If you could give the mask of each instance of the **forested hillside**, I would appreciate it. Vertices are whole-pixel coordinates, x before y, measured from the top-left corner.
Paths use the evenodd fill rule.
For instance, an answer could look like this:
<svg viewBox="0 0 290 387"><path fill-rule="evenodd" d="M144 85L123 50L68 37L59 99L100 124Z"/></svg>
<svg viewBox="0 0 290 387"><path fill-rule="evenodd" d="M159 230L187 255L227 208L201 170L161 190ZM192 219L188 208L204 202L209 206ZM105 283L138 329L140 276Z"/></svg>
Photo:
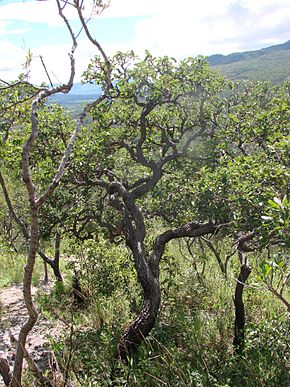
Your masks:
<svg viewBox="0 0 290 387"><path fill-rule="evenodd" d="M87 37L100 53L91 60L83 77L83 83L98 85L97 96L94 90L80 112L72 114L63 106L47 101L61 93L69 96L74 83L76 37L63 13L70 4L58 10L72 37L71 72L67 84L40 88L29 83L24 76L12 83L0 82L0 273L0 340L0 373L8 386L287 386L289 366L289 298L289 159L289 84L274 85L268 82L231 80L211 68L204 58L188 58L180 61L167 57L156 57L147 52L142 60L131 51L108 57L98 42L92 38L82 13L82 4L74 2ZM19 298L19 288L23 289L23 299Z"/></svg>
<svg viewBox="0 0 290 387"><path fill-rule="evenodd" d="M289 40L283 44L276 45L254 51L234 53L226 56L222 55L213 55L207 58L210 65L217 69L229 79L236 80L268 81L275 83L281 83L289 80L290 74L290 40Z"/></svg>

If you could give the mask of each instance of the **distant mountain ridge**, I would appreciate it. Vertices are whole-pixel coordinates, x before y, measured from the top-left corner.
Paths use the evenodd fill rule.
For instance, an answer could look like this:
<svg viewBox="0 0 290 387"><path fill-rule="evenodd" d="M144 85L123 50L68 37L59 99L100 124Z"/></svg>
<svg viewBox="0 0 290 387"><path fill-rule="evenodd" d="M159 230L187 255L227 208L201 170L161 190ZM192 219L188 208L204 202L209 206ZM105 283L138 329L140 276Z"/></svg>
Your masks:
<svg viewBox="0 0 290 387"><path fill-rule="evenodd" d="M49 98L49 103L57 103L64 106L72 112L78 113L81 109L86 103L91 102L95 100L100 96L101 92L101 87L97 85L93 84L89 84L75 83L73 86L71 91L67 94L61 94L63 93L56 94Z"/></svg>
<svg viewBox="0 0 290 387"><path fill-rule="evenodd" d="M215 54L208 57L208 61L209 65L216 68L227 77L231 79L269 80L275 83L279 83L284 81L290 77L290 39L284 43L270 46L259 50L233 53L228 55Z"/></svg>
<svg viewBox="0 0 290 387"><path fill-rule="evenodd" d="M222 55L218 54L209 56L207 60L210 66L215 68L228 78L235 80L243 79L258 80L268 80L274 83L280 83L290 78L290 39L287 42L253 51L239 52L226 55ZM75 83L69 94L57 94L49 98L49 103L58 103L66 107L73 112L79 112L81 108L85 103L90 102L98 98L101 93L101 89L98 85Z"/></svg>
<svg viewBox="0 0 290 387"><path fill-rule="evenodd" d="M288 40L288 41L282 44L274 45L258 50L232 53L228 55L215 54L208 57L208 63L212 66L213 66L232 63L239 61L246 60L265 55L267 53L272 51L285 50L290 50L290 40Z"/></svg>

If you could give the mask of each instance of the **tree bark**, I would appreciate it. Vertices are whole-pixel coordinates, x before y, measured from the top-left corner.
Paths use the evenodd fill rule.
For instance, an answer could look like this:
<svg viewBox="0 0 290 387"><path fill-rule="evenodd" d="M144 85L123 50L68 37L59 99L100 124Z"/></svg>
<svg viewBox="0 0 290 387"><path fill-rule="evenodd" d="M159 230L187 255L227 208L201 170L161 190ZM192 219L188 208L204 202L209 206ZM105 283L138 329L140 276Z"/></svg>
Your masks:
<svg viewBox="0 0 290 387"><path fill-rule="evenodd" d="M126 328L124 333L120 339L117 348L117 353L119 358L124 362L128 362L128 355L130 355L137 351L139 346L148 335L155 324L159 309L160 304L161 296L159 281L155 279L152 284L152 288L144 296L143 305L141 310L139 314L135 320Z"/></svg>
<svg viewBox="0 0 290 387"><path fill-rule="evenodd" d="M242 252L239 251L239 256L241 263L240 271L236 286L234 299L235 311L234 336L233 345L237 354L242 354L244 347L244 340L245 318L245 310L244 306L243 297L244 286L247 279L251 272L251 268L247 261Z"/></svg>
<svg viewBox="0 0 290 387"><path fill-rule="evenodd" d="M23 364L23 360L25 351L25 345L27 336L35 324L37 320L38 314L33 301L31 291L32 276L37 252L38 244L38 213L37 208L33 204L31 207L31 225L29 245L29 252L27 262L25 267L23 285L23 291L24 299L28 313L28 319L21 328L18 339L16 354L14 365L12 382L11 383L11 387L17 387L21 386L21 380Z"/></svg>
<svg viewBox="0 0 290 387"><path fill-rule="evenodd" d="M55 250L54 263L53 268L54 274L57 280L63 282L63 279L61 274L59 265L60 257L60 250L61 236L59 232L56 232L55 241Z"/></svg>
<svg viewBox="0 0 290 387"><path fill-rule="evenodd" d="M78 275L75 273L72 280L72 292L74 300L75 305L82 306L85 302L86 298L82 290Z"/></svg>
<svg viewBox="0 0 290 387"><path fill-rule="evenodd" d="M51 383L49 379L45 376L44 375L40 369L26 349L24 349L24 357L27 363L28 367L29 370L34 374L41 384L42 386L49 387L51 386ZM14 347L15 346L17 345L17 341L15 337L11 334L10 335L10 339Z"/></svg>
<svg viewBox="0 0 290 387"><path fill-rule="evenodd" d="M12 378L12 372L11 372L9 364L7 360L3 358L0 358L0 373L2 376L5 386L9 386L11 382Z"/></svg>
<svg viewBox="0 0 290 387"><path fill-rule="evenodd" d="M60 0L56 0L59 15L66 25L72 40L72 46L69 54L70 62L70 71L68 83L50 88L40 89L33 100L31 107L30 121L31 125L31 132L23 148L22 157L22 178L28 193L30 214L30 227L28 228L17 215L14 210L4 185L2 176L0 173L0 182L9 210L14 218L21 228L24 235L28 242L28 256L24 272L23 289L23 293L24 299L28 313L28 318L22 327L19 334L11 385L13 387L17 387L21 386L23 362L23 358L25 354L25 345L27 336L33 327L37 320L38 314L33 301L31 291L32 276L39 242L39 229L38 222L39 210L54 191L58 185L68 165L68 161L71 155L75 142L82 127L85 119L89 111L103 101L107 97L104 93L94 101L86 105L76 122L75 126L54 176L44 192L36 199L36 191L31 174L30 157L33 148L38 135L39 126L38 117L38 113L39 103L47 97L60 92L67 93L72 89L75 75L75 60L74 55L77 45L77 39L68 20L63 12L65 7ZM101 47L97 41L93 39L93 44L98 48L107 64L107 86L106 91L110 88L111 84L110 79L111 74L110 69L110 63ZM74 4L79 14L80 19L88 36L88 30L86 27L86 22L81 14L82 10L82 6L77 2Z"/></svg>
<svg viewBox="0 0 290 387"><path fill-rule="evenodd" d="M54 273L55 277L58 281L63 282L63 280L59 265L60 257L60 250L61 236L59 232L56 232L55 241L55 248L54 259L50 259L43 251L39 250L38 249L38 254L41 256L45 263L47 263L52 269Z"/></svg>
<svg viewBox="0 0 290 387"><path fill-rule="evenodd" d="M211 223L200 225L193 222L190 222L176 229L166 231L155 239L149 260L146 260L146 254L144 250L143 242L138 237L145 235L145 229L141 231L138 228L134 229L130 223L130 219L127 217L124 222L127 229L127 243L133 252L138 279L142 286L144 293L144 297L142 309L136 319L126 328L124 333L120 339L117 349L117 355L124 363L128 363L128 356L137 351L140 345L148 335L155 324L160 305L161 295L159 280L159 264L164 252L165 246L170 240L183 237L194 237L216 232L216 227ZM142 216L139 210L137 209L136 220ZM144 223L141 222L140 228L143 229ZM132 213L137 207L132 206Z"/></svg>
<svg viewBox="0 0 290 387"><path fill-rule="evenodd" d="M48 269L47 262L43 260L44 268L44 278L43 280L44 284L48 284Z"/></svg>

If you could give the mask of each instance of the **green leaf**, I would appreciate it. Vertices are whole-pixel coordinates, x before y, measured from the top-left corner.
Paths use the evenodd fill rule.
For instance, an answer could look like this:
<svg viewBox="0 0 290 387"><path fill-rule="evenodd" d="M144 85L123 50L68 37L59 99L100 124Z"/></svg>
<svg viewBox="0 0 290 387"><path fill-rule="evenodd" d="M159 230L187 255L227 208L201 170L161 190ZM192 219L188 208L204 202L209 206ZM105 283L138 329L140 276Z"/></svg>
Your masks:
<svg viewBox="0 0 290 387"><path fill-rule="evenodd" d="M288 201L286 194L283 198L283 199L281 204L283 209L284 208L287 206L288 202Z"/></svg>
<svg viewBox="0 0 290 387"><path fill-rule="evenodd" d="M281 268L283 268L285 266L285 262L283 261L282 261L278 263L278 267Z"/></svg>
<svg viewBox="0 0 290 387"><path fill-rule="evenodd" d="M259 282L263 282L263 280L262 276L258 275L256 275L256 280Z"/></svg>
<svg viewBox="0 0 290 387"><path fill-rule="evenodd" d="M272 269L272 267L266 263L263 268L264 277L266 278L268 276Z"/></svg>
<svg viewBox="0 0 290 387"><path fill-rule="evenodd" d="M270 199L269 198L268 203L272 208L279 209L280 208L279 204ZM276 199L275 197L274 200Z"/></svg>

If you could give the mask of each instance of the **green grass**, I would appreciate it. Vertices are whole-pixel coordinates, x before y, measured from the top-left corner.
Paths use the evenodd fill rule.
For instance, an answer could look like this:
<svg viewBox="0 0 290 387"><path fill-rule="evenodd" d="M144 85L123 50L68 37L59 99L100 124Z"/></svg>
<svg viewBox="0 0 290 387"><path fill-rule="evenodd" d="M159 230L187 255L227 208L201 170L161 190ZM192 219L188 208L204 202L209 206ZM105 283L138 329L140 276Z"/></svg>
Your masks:
<svg viewBox="0 0 290 387"><path fill-rule="evenodd" d="M60 339L51 338L50 347L53 351L59 367L75 387L106 386L218 386L273 387L287 385L287 336L288 328L286 312L283 305L261 286L257 287L254 273L256 261L252 258L253 270L244 293L247 324L244 356L235 356L232 345L234 316L233 296L239 264L236 256L232 257L229 263L227 280L221 271L212 252L206 248L203 252L197 244L193 246L194 256L190 256L182 245L170 242L161 264L162 302L157 322L136 356L129 359L129 367L115 362L115 356L117 343L125 327L136 315L136 311L142 303L142 295L129 257L119 249L106 250L110 247L104 242L99 247L99 256L93 255L94 247L91 242L83 251L81 272L86 274L80 281L88 297L85 306L78 308L72 301L70 267L65 268L65 285L56 284L50 294L38 294L36 301L43 314L49 319L66 321L67 327ZM6 275L1 278L2 287L21 280L25 257L2 250L0 262L1 273L5 271ZM223 241L218 247L223 261L231 245ZM42 262L38 258L34 282L42 277ZM23 385L37 385L32 376L26 373ZM195 262L200 273L197 277L193 262ZM48 375L54 376L54 369L48 371Z"/></svg>
<svg viewBox="0 0 290 387"><path fill-rule="evenodd" d="M123 281L107 294L103 290L103 279L101 289L96 281L96 275L91 266L92 273L86 271L86 284L93 296L84 308L78 309L73 306L68 288L59 298L54 296L55 292L41 301L42 308L54 311L54 315L58 313L69 322L71 335L67 333L60 341L52 340L51 345L60 366L64 370L69 369L69 377L75 386L171 386L243 386L247 387L266 386L287 386L287 333L286 312L284 306L267 291L261 287L257 289L253 273L244 295L247 318L246 347L243 356L235 356L232 348L234 315L233 297L238 266L237 257L233 257L229 265L228 280L222 274L212 253L207 250L202 258L197 245L194 249L197 254L194 258L180 252L178 244L172 242L167 250L161 266L162 304L156 325L140 349L139 353L131 359L129 367L115 363L115 352L118 340L125 326L134 318L136 307L140 307L142 299L140 289L135 280L131 276L127 289L122 288ZM199 261L206 260L206 266L201 282L193 269L193 258ZM116 273L111 273L111 278L122 278L122 268L115 266ZM220 246L223 259L229 246L224 244ZM115 269L111 262L107 262L110 271ZM102 290L99 294L91 288ZM106 261L101 262L106 267Z"/></svg>
<svg viewBox="0 0 290 387"><path fill-rule="evenodd" d="M9 286L13 284L18 284L23 282L24 267L26 262L26 255L17 253L11 249L0 245L0 274L1 272L0 281L0 288ZM33 284L36 285L40 281L43 276L43 265L42 261L39 257L36 261L35 268L33 275Z"/></svg>

